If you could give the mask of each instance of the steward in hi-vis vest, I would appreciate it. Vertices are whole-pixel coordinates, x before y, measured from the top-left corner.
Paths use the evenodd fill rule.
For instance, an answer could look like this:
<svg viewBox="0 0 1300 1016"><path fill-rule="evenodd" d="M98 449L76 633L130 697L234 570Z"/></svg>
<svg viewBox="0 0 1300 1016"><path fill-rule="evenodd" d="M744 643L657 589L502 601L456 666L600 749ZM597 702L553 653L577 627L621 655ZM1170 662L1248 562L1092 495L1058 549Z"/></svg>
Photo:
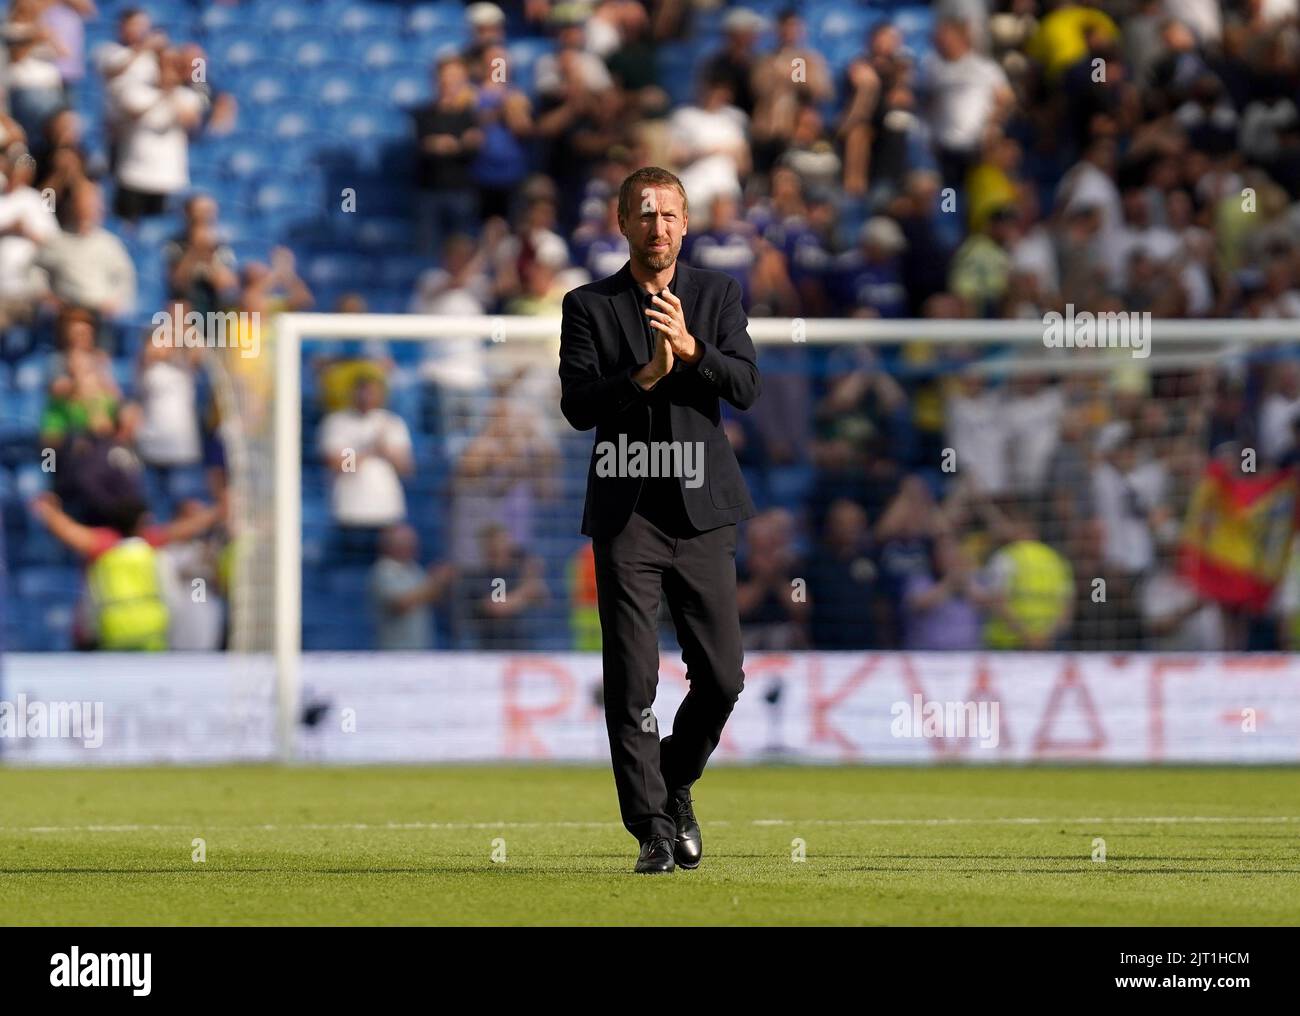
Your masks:
<svg viewBox="0 0 1300 1016"><path fill-rule="evenodd" d="M80 647L112 651L159 651L168 649L170 613L165 595L160 546L192 540L211 529L222 517L222 507L187 502L173 521L161 525L149 524L147 505L137 496L124 496L96 506L106 525L92 527L79 522L63 511L57 496L47 492L32 501L32 512L53 534L86 562L86 585L92 617L75 640Z"/></svg>
<svg viewBox="0 0 1300 1016"><path fill-rule="evenodd" d="M161 651L167 648L169 613L164 597L159 570L159 554L144 538L134 536L119 542L98 556L87 570L87 582L95 617L99 649L106 651Z"/></svg>

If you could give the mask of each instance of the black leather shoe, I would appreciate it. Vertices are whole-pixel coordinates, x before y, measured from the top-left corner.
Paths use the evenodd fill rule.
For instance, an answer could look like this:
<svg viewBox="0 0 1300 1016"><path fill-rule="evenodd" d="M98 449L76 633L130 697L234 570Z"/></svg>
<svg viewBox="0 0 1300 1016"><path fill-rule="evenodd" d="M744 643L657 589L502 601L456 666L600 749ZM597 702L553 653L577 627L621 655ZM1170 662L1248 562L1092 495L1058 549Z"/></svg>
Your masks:
<svg viewBox="0 0 1300 1016"><path fill-rule="evenodd" d="M635 873L647 874L664 873L671 873L674 869L673 845L665 836L652 836L642 844L640 854L635 867Z"/></svg>
<svg viewBox="0 0 1300 1016"><path fill-rule="evenodd" d="M693 811L693 803L688 790L673 796L670 802L670 809L676 822L676 836L674 848L674 858L677 865L688 870L698 868L702 858L702 841L700 829Z"/></svg>

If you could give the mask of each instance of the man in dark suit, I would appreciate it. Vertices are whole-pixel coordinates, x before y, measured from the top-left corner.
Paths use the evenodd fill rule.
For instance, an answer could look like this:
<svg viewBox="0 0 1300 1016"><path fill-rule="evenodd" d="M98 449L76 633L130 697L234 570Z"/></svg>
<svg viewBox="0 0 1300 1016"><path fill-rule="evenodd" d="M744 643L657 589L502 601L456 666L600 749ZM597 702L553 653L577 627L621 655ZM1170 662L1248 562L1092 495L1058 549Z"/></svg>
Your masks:
<svg viewBox="0 0 1300 1016"><path fill-rule="evenodd" d="M736 523L756 513L720 417L720 398L745 411L760 394L760 377L737 282L723 273L692 268L677 260L688 223L687 197L677 176L652 166L630 174L620 189L619 227L629 242L630 260L617 274L569 292L564 299L559 373L562 384L561 412L577 430L596 429L581 532L592 537L603 646L604 699L613 768L623 824L642 846L635 871L651 873L698 867L703 849L690 791L701 774L743 687L743 660L736 595ZM661 594L667 599L687 667L688 693L661 743L652 709L658 681L657 617Z"/></svg>

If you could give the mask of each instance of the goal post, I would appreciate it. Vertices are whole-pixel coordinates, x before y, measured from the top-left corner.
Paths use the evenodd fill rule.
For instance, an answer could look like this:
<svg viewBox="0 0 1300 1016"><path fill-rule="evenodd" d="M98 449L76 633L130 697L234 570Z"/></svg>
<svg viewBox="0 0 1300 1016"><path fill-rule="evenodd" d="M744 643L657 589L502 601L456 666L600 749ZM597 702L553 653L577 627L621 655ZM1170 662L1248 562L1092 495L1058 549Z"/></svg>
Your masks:
<svg viewBox="0 0 1300 1016"><path fill-rule="evenodd" d="M280 313L270 320L273 371L269 486L273 502L269 530L248 552L256 555L268 552L275 590L268 598L265 589L242 588L236 596L273 611L273 650L276 679L278 746L282 760L295 758L295 735L302 706L303 550L302 546L303 344L365 339L428 343L477 336L489 351L521 351L557 375L560 321L559 317L447 316L379 314ZM1053 348L1045 336L1050 329L1043 320L970 320L772 319L751 318L748 331L759 350L801 346L878 346L921 342L934 346L1012 346L1015 354L971 366L972 370L1012 376L1020 372L1052 376L1111 370L1121 364L1143 371L1185 369L1247 354L1256 347L1296 340L1294 321L1187 320L1146 320L1147 357L1110 358L1097 349ZM249 582L247 569L238 580Z"/></svg>

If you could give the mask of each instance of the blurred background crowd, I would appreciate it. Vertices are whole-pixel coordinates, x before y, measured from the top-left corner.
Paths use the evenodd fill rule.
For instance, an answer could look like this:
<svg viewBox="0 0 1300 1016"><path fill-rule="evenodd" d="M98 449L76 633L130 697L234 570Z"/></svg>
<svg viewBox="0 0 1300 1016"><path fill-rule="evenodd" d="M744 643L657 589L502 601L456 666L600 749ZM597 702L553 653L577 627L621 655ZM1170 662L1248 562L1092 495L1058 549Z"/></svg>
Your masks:
<svg viewBox="0 0 1300 1016"><path fill-rule="evenodd" d="M445 315L558 316L564 293L623 266L617 188L635 167L663 165L685 182L691 212L683 259L736 277L750 318L1041 319L1048 311L1147 312L1158 318L1300 319L1300 36L1296 0L950 1L934 3L630 0L398 3L355 0L143 3L12 0L5 15L0 126L0 494L10 575L6 643L11 648L222 648L234 608L232 473L265 412L276 311L305 309ZM920 323L915 340L890 344L763 345L764 396L749 414L728 414L727 428L762 513L742 528L738 589L750 649L1288 649L1300 632L1300 571L1291 560L1300 369L1293 347L1239 347L1208 362L1167 367L1089 351L1096 369L1064 369L1063 357L1032 363L1013 345L931 343ZM560 419L553 344L506 350L486 336L403 343L359 334L354 342L306 344L304 373L303 608L305 649L598 648L590 549L577 533L590 441ZM259 356L187 345L179 322L223 311L261 313Z"/></svg>

